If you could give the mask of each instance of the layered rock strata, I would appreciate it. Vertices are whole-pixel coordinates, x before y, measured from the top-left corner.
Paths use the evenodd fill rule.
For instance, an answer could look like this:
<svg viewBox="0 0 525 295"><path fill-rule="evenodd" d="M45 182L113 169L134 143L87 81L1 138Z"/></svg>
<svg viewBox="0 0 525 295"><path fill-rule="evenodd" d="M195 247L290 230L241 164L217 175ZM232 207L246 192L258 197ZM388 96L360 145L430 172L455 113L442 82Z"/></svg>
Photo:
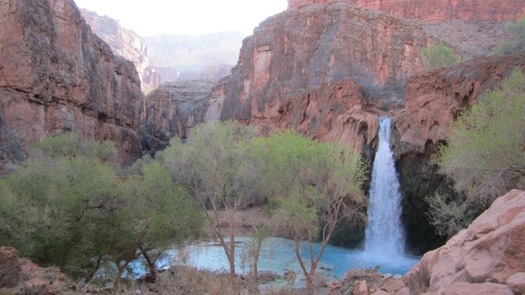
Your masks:
<svg viewBox="0 0 525 295"><path fill-rule="evenodd" d="M217 83L206 81L188 81L190 82L167 83L162 85L146 97L144 114L141 126L142 144L143 148L151 153L166 147L172 137L186 138L191 127L204 121L204 117L209 105L209 96L212 88Z"/></svg>
<svg viewBox="0 0 525 295"><path fill-rule="evenodd" d="M335 2L346 2L353 3L361 7L382 11L402 18L423 20L433 22L441 22L454 19L483 21L492 20L505 21L512 20L516 20L525 15L525 0L433 0L429 1L413 0L288 0L288 9L292 9L301 8L309 5L324 4Z"/></svg>
<svg viewBox="0 0 525 295"><path fill-rule="evenodd" d="M147 94L160 85L161 81L160 74L152 63L148 55L148 48L144 40L137 34L131 30L125 28L120 25L119 21L106 16L100 16L96 13L85 9L81 9L81 14L97 36L110 45L114 54L121 56L133 63L139 75L143 92Z"/></svg>
<svg viewBox="0 0 525 295"><path fill-rule="evenodd" d="M361 9L346 3L338 2L322 6L313 6L300 10L290 10L266 20L254 31L254 35L244 40L238 65L232 70L233 76L214 89L207 118L225 120L233 118L254 124L293 128L307 135L324 140L339 140L360 150L365 146L371 144L377 131L377 118L366 104L375 104L385 97L394 104L402 101L402 82L422 69L421 48L427 45L427 40L421 28L414 23L369 10ZM360 139L353 134L363 134L366 138Z"/></svg>
<svg viewBox="0 0 525 295"><path fill-rule="evenodd" d="M0 120L0 135L5 138L10 138L14 144L22 148L45 137L69 131L76 131L81 137L102 140L114 140L123 160L132 160L141 154L138 132L138 126L143 97L140 88L140 81L132 63L114 55L109 46L93 34L73 2L68 0L47 0L41 1L19 0L0 1L0 23L3 28L8 28L0 32ZM10 143L2 141L0 150L12 150ZM9 154L3 159L12 160Z"/></svg>

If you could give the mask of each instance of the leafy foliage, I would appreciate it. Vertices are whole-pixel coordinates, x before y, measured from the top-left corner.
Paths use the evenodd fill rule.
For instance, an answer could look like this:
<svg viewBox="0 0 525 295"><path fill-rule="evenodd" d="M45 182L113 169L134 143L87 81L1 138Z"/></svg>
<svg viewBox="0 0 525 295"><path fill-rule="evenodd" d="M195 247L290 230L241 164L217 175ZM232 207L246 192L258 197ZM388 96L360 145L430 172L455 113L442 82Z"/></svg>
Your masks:
<svg viewBox="0 0 525 295"><path fill-rule="evenodd" d="M497 197L502 195L510 189L515 188L525 188L525 116L525 78L521 70L517 69L502 83L500 88L488 92L480 98L480 102L474 105L452 124L447 139L448 146L441 146L441 155L437 161L440 171L454 180L455 189L462 195L461 199L451 200L457 204L452 205L438 196L434 197L434 201L430 203L432 207L431 217L437 228L448 228L454 230L442 230L441 233L452 234L465 223L464 218L470 220L488 206ZM438 213L449 211L449 215ZM453 210L461 210L455 214Z"/></svg>
<svg viewBox="0 0 525 295"><path fill-rule="evenodd" d="M255 136L255 129L248 127L244 127L231 122L213 124L204 124L193 128L186 143L182 143L178 138L171 139L170 146L161 156L165 165L176 182L186 187L200 202L210 228L223 247L230 263L230 273L235 276L235 241L234 232L232 228L235 212L257 202L255 192L258 187L257 176L254 172L255 164L249 153L249 144ZM230 223L230 230L225 234L222 228L214 226L219 223L219 210L226 210ZM229 236L229 241L225 240L225 236Z"/></svg>
<svg viewBox="0 0 525 295"><path fill-rule="evenodd" d="M72 158L82 156L91 159L96 159L100 161L106 161L110 160L117 155L117 150L113 143L109 141L103 142L101 143L87 140L82 142L75 133L67 133L59 136L49 137L42 141L34 144L31 148L31 155L33 158L40 154L46 157L53 159L63 157Z"/></svg>
<svg viewBox="0 0 525 295"><path fill-rule="evenodd" d="M424 63L427 68L432 69L437 69L445 67L449 67L458 64L461 60L454 52L454 50L443 43L440 43L423 48L423 53Z"/></svg>
<svg viewBox="0 0 525 295"><path fill-rule="evenodd" d="M208 224L223 247L230 263L230 273L235 275L235 240L233 228L235 212L248 206L266 204L269 219L256 227L252 250L255 259L253 272L256 273L258 251L264 238L269 235L271 230L276 230L279 234L293 238L298 245L296 253L306 275L315 275L315 270L323 252L331 237L337 224L342 220L361 221L362 217L359 210L365 202L361 190L364 174L362 162L357 155L336 144L318 142L304 137L292 131L276 131L265 137L256 138L253 128L239 126L232 122L226 122L213 125L203 125L193 128L186 144L174 138L170 146L161 156L165 165L175 180L185 186L200 202L207 215ZM298 244L305 240L311 243L321 238L324 246L319 255L314 257L313 250L309 252L311 264L307 270ZM225 234L220 227L214 226L220 223L218 216L220 210L226 211L229 218L229 229ZM224 235L229 236L229 240L224 239Z"/></svg>
<svg viewBox="0 0 525 295"><path fill-rule="evenodd" d="M275 205L272 216L275 227L280 233L293 239L296 244L295 253L304 274L308 279L307 284L310 291L312 290L312 280L321 257L338 223L344 220L356 222L362 221L363 217L360 210L364 205L365 201L361 189L364 178L364 171L362 162L356 154L336 144L310 140L290 130L285 132L277 131L268 136L255 141L253 152L258 159L261 178L266 195ZM322 245L319 253L315 257L312 249L312 243L320 238ZM305 241L309 244L308 253L301 253L300 243ZM309 258L310 266L305 266L304 255Z"/></svg>
<svg viewBox="0 0 525 295"><path fill-rule="evenodd" d="M143 165L142 174L122 177L117 174L118 167L106 161L114 155L114 149L111 143L100 144L92 141L80 142L74 133L47 139L34 146L28 162L0 181L0 189L2 200L0 204L0 240L3 245L16 246L22 255L27 256L40 264L57 266L74 277L90 280L97 270L111 261L117 268L115 287L131 262L142 255L149 262L150 272L155 273L154 261L165 249L200 233L201 221L198 208L184 191L175 187L168 173L159 163L151 162Z"/></svg>
<svg viewBox="0 0 525 295"><path fill-rule="evenodd" d="M497 44L496 54L506 55L514 53L521 52L525 51L525 17L523 17L516 22L509 22L506 26L506 30L511 34L511 39L507 40L503 40Z"/></svg>

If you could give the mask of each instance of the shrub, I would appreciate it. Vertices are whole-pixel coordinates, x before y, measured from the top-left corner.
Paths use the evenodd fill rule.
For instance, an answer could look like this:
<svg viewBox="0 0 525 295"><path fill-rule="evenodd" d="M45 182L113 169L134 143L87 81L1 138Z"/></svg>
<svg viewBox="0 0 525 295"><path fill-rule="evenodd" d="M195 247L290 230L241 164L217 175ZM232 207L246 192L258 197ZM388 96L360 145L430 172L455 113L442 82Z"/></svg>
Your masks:
<svg viewBox="0 0 525 295"><path fill-rule="evenodd" d="M440 43L423 48L423 54L424 64L427 68L432 69L436 69L445 67L449 67L457 64L461 61L459 57L454 53L453 49L447 46L443 43Z"/></svg>
<svg viewBox="0 0 525 295"><path fill-rule="evenodd" d="M512 37L508 40L503 40L498 43L496 50L496 54L506 55L514 53L521 52L525 51L525 17L523 17L516 22L510 22L506 24L506 29Z"/></svg>
<svg viewBox="0 0 525 295"><path fill-rule="evenodd" d="M432 209L430 213L431 220L441 233L451 235L468 223L492 203L495 198L514 188L525 189L525 131L525 77L521 70L517 69L502 83L500 88L487 92L480 98L478 103L474 105L452 124L446 138L447 144L440 148L441 153L437 160L440 172L451 178L454 182L454 187L459 194L459 198L448 200L444 197L438 196L431 197L429 201Z"/></svg>

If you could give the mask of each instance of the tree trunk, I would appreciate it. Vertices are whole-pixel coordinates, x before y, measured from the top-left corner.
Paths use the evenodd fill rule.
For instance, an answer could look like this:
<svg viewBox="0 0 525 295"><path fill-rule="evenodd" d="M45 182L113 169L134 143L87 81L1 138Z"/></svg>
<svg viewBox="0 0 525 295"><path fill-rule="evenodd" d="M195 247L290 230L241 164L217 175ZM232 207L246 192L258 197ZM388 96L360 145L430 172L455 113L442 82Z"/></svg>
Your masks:
<svg viewBox="0 0 525 295"><path fill-rule="evenodd" d="M122 275L124 271L127 267L129 263L127 260L123 265L120 265L120 262L117 263L117 274L114 282L113 291L114 294L119 294L120 280L121 282Z"/></svg>
<svg viewBox="0 0 525 295"><path fill-rule="evenodd" d="M102 261L102 257L100 254L97 258L97 260L95 266L91 272L88 275L86 279L86 284L88 284L94 279L94 275L95 277L97 271L99 270L101 261Z"/></svg>
<svg viewBox="0 0 525 295"><path fill-rule="evenodd" d="M257 243L254 250L254 255L253 260L254 258L253 265L253 280L254 286L257 286L258 282L258 262L260 251L262 245L262 241L261 239L257 239Z"/></svg>
<svg viewBox="0 0 525 295"><path fill-rule="evenodd" d="M306 280L307 282L307 294L310 295L314 295L313 281L313 277L309 275Z"/></svg>
<svg viewBox="0 0 525 295"><path fill-rule="evenodd" d="M228 257L230 265L230 274L233 279L236 275L235 268L235 232L234 215L235 213L234 209L228 209L230 210L229 215L230 215L229 226L230 250L229 253L229 257Z"/></svg>
<svg viewBox="0 0 525 295"><path fill-rule="evenodd" d="M153 283L156 282L157 278L157 273L155 265L155 260L152 260L150 256L147 254L147 250L144 250L140 245L139 249L140 247L141 252L145 259L148 266L151 277L151 280Z"/></svg>

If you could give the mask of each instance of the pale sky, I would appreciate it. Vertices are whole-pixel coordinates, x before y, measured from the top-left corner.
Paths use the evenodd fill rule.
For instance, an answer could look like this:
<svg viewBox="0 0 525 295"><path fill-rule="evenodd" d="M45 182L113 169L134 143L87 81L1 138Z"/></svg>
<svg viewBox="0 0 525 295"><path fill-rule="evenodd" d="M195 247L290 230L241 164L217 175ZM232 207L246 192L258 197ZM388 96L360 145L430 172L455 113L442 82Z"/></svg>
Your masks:
<svg viewBox="0 0 525 295"><path fill-rule="evenodd" d="M112 18L120 20L121 25L134 31L142 36L146 36L163 33L170 34L184 34L197 35L225 31L237 31L250 36L256 26L266 18L286 10L288 0L163 0L74 0L78 7L88 9L96 12L100 15L106 15Z"/></svg>

